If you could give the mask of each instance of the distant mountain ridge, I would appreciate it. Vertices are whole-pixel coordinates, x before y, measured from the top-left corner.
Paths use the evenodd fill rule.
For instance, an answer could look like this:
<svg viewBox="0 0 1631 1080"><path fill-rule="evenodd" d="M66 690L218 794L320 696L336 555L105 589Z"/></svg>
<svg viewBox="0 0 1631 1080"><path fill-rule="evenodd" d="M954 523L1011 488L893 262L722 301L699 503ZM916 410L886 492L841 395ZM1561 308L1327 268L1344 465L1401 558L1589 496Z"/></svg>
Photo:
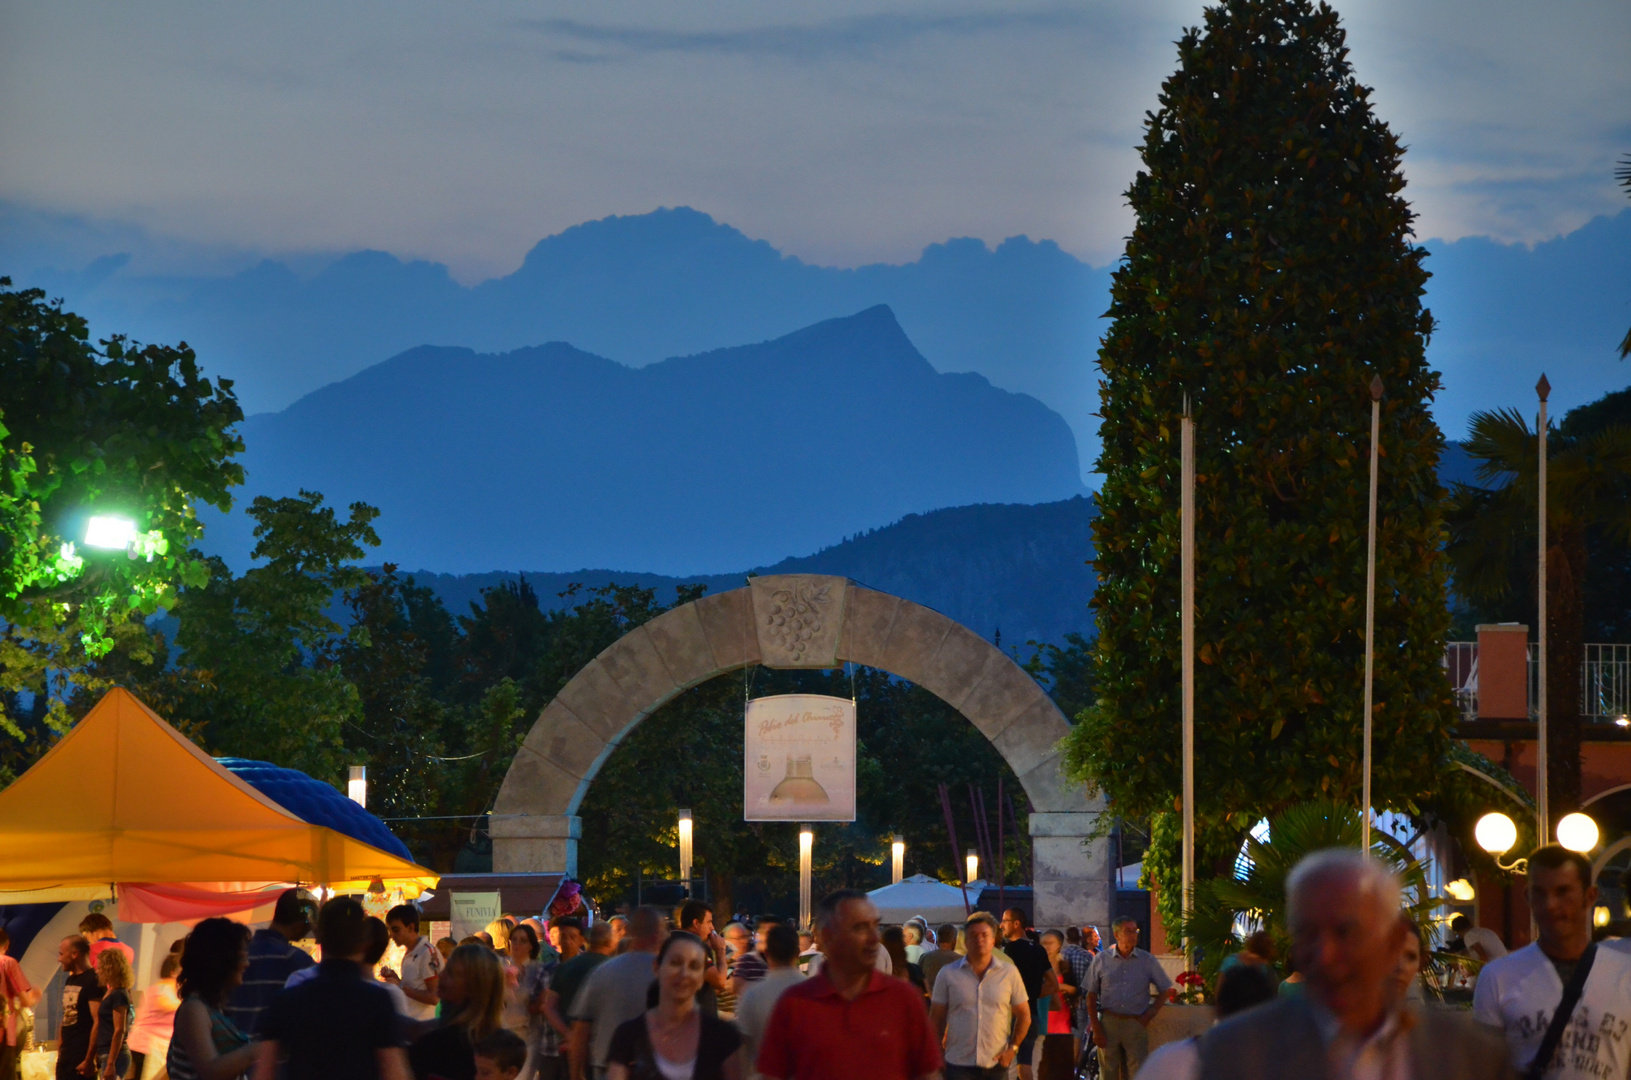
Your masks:
<svg viewBox="0 0 1631 1080"><path fill-rule="evenodd" d="M991 250L979 239L956 239L927 247L915 263L842 269L810 265L687 206L585 222L537 242L516 272L466 288L440 264L403 259L378 251L357 251L332 260L311 275L272 259L233 274L207 277L143 277L114 256L73 271L32 270L29 276L92 320L94 331L122 331L145 340L187 340L202 356L209 374L232 377L249 413L283 408L303 395L419 345L465 346L480 352L501 352L557 340L632 367L785 334L880 304L888 305L937 371L982 373L1000 388L1036 396L1065 417L1079 435L1091 434L1096 396L1092 362L1108 285L1108 269L1092 269L1051 242L1012 237ZM0 233L0 272L4 271L6 242ZM18 253L39 259L40 247Z"/></svg>
<svg viewBox="0 0 1631 1080"><path fill-rule="evenodd" d="M546 611L582 601L582 592L570 599L559 595L575 584L590 589L614 584L656 589L660 600L671 603L677 585L703 584L710 595L743 586L749 574L815 573L839 575L938 610L987 638L1029 656L1028 640L1060 645L1069 632L1092 636L1093 619L1089 604L1095 589L1092 525L1098 511L1093 498L1079 496L1063 501L1031 505L972 505L908 515L887 525L845 539L810 556L788 558L740 573L678 576L599 569L451 574L409 570L419 583L432 589L455 615L466 615L484 590L526 577ZM1473 481L1473 461L1460 443L1449 442L1439 465L1441 483Z"/></svg>
<svg viewBox="0 0 1631 1080"><path fill-rule="evenodd" d="M381 559L446 572L469 572L509 566L622 566L672 574L758 565L791 551L811 551L905 514L983 502L1049 502L1083 493L1074 438L1062 418L1032 398L995 389L979 374L938 374L910 343L887 307L875 307L773 340L630 368L559 342L494 356L436 346L414 349L301 399L281 413L254 415L242 424L247 482L238 500L317 489L337 506L361 499L380 508ZM207 544L239 566L252 546L247 517L210 515Z"/></svg>
<svg viewBox="0 0 1631 1080"><path fill-rule="evenodd" d="M1105 324L1111 266L1090 266L1046 240L1012 237L994 246L966 237L928 246L915 262L848 269L814 266L685 206L586 222L539 241L515 272L467 288L452 279L444 266L374 251L269 261L224 273L223 255L195 254L193 274L176 273L175 242L119 227L61 219L0 200L0 272L43 287L89 318L95 333L125 332L145 340L186 340L197 349L208 374L233 377L249 412L282 408L302 395L420 344L456 345L494 353L556 340L632 366L778 335L884 303L938 371L979 371L997 387L1031 395L1062 415L1076 434L1085 471L1097 454L1096 352ZM1615 348L1631 322L1631 209L1532 247L1473 237L1452 241L1429 239L1427 302L1437 322L1427 358L1446 378L1433 407L1449 438L1462 438L1470 411L1532 403L1534 382L1546 370L1558 413L1631 382Z"/></svg>
<svg viewBox="0 0 1631 1080"><path fill-rule="evenodd" d="M739 588L751 574L812 573L839 575L938 610L992 641L1022 649L1031 640L1059 644L1069 632L1090 633L1092 618L1088 606L1094 587L1091 526L1097 510L1089 497L1034 505L971 505L908 515L889 525L848 538L817 553L734 574L675 576L586 569L573 572L524 572L544 608L551 609L582 601L559 596L572 584L593 588L615 583L656 589L662 601L672 601L676 585L703 583L710 594ZM515 571L460 575L411 571L417 582L432 589L456 616L466 614L482 591L523 576Z"/></svg>

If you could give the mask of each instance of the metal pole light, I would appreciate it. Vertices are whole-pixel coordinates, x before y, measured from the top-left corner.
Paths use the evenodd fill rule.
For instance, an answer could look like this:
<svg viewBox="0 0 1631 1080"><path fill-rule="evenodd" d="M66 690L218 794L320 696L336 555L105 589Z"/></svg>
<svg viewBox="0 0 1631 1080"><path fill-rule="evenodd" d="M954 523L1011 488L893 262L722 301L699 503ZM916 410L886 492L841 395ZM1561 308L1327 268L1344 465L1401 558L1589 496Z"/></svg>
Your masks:
<svg viewBox="0 0 1631 1080"><path fill-rule="evenodd" d="M366 809L367 770L366 766L353 765L349 767L347 793L349 799Z"/></svg>
<svg viewBox="0 0 1631 1080"><path fill-rule="evenodd" d="M798 835L799 843L799 928L804 929L810 926L812 914L812 898L813 826L809 824L802 824Z"/></svg>
<svg viewBox="0 0 1631 1080"><path fill-rule="evenodd" d="M1181 489L1180 518L1181 543L1182 761L1182 911L1186 924L1190 918L1194 875L1195 824L1194 819L1194 734L1195 676L1194 588L1195 508L1195 431L1187 394L1180 423Z"/></svg>
<svg viewBox="0 0 1631 1080"><path fill-rule="evenodd" d="M904 874L904 866L905 842L902 834L894 834L891 843L892 867L892 883L897 884L903 880Z"/></svg>
<svg viewBox="0 0 1631 1080"><path fill-rule="evenodd" d="M1536 387L1539 403L1537 426L1538 440L1538 654L1537 771L1536 791L1537 807L1537 843L1545 844L1549 835L1549 809L1548 700L1548 645L1547 622L1548 598L1547 550L1548 546L1547 508L1548 425L1547 408L1550 386L1543 373Z"/></svg>
<svg viewBox="0 0 1631 1080"><path fill-rule="evenodd" d="M979 857L977 851L973 848L968 848L965 857L966 879L969 883L978 880Z"/></svg>
<svg viewBox="0 0 1631 1080"><path fill-rule="evenodd" d="M1379 376L1374 376L1369 387L1372 402L1369 477L1366 598L1363 699L1362 824L1362 851L1369 851L1371 838L1372 796L1372 756L1375 572L1379 462L1379 428L1380 406L1384 388Z"/></svg>
<svg viewBox="0 0 1631 1080"><path fill-rule="evenodd" d="M693 832L694 826L691 810L681 808L678 812L678 826L680 877L685 896L689 897L691 892L691 878L693 858Z"/></svg>

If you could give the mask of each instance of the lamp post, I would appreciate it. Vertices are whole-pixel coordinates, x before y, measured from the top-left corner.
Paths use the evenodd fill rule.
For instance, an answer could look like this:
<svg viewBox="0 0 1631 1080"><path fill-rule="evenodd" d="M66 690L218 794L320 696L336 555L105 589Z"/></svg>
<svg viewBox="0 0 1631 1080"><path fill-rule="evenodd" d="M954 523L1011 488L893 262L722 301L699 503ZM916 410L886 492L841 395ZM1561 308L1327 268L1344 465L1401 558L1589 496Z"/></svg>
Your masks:
<svg viewBox="0 0 1631 1080"><path fill-rule="evenodd" d="M1194 423L1187 394L1180 423L1181 489L1181 566L1182 792L1182 883L1181 908L1186 925L1190 917L1194 876L1194 673L1194 651L1195 443Z"/></svg>
<svg viewBox="0 0 1631 1080"><path fill-rule="evenodd" d="M1537 770L1536 793L1537 835L1543 844L1548 833L1549 807L1548 704L1547 595L1548 584L1547 565L1547 496L1548 434L1547 405L1550 387L1544 372L1536 386L1539 403L1537 424L1538 446L1537 504L1538 508L1538 651Z"/></svg>
<svg viewBox="0 0 1631 1080"><path fill-rule="evenodd" d="M971 883L978 879L979 865L979 857L976 849L970 848L966 850L965 859L966 881Z"/></svg>
<svg viewBox="0 0 1631 1080"><path fill-rule="evenodd" d="M691 893L691 876L693 856L693 819L690 809L679 809L678 814L678 836L680 875L684 896L689 897Z"/></svg>
<svg viewBox="0 0 1631 1080"><path fill-rule="evenodd" d="M892 868L892 884L898 884L904 879L904 864L905 844L903 834L893 834L891 844Z"/></svg>
<svg viewBox="0 0 1631 1080"><path fill-rule="evenodd" d="M1364 648L1362 790L1362 852L1370 850L1371 813L1374 629L1377 496L1379 469L1379 427L1380 405L1384 388L1379 376L1374 375L1369 387L1372 402L1369 477L1365 635Z"/></svg>
<svg viewBox="0 0 1631 1080"><path fill-rule="evenodd" d="M812 898L813 826L807 823L801 825L798 836L799 844L799 929L805 929L810 926L812 914Z"/></svg>
<svg viewBox="0 0 1631 1080"><path fill-rule="evenodd" d="M349 766L347 792L348 798L362 807L366 808L367 773L366 766L358 765Z"/></svg>

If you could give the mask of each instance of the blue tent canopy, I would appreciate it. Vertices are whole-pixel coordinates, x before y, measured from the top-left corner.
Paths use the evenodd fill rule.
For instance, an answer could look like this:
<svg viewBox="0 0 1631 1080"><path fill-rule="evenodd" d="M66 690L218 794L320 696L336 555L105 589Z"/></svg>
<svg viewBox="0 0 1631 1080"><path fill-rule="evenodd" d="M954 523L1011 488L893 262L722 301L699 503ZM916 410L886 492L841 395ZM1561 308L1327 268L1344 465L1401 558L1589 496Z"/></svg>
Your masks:
<svg viewBox="0 0 1631 1080"><path fill-rule="evenodd" d="M412 856L408 849L381 820L331 786L301 772L254 760L222 756L217 762L261 793L308 823L329 828L385 852L411 862Z"/></svg>

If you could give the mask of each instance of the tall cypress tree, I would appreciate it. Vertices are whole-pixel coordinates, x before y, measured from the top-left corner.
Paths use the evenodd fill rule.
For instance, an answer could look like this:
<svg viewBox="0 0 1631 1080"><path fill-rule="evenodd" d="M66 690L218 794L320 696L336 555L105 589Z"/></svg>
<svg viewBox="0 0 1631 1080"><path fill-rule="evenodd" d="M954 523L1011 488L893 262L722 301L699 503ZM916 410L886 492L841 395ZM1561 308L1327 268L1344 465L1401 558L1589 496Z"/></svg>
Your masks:
<svg viewBox="0 0 1631 1080"><path fill-rule="evenodd" d="M1187 394L1197 421L1197 817L1206 861L1221 865L1256 819L1288 804L1322 796L1358 803L1360 794L1370 380L1384 380L1375 634L1375 804L1404 808L1433 793L1454 713L1440 659L1448 622L1437 462L1443 439L1427 408L1440 380L1424 360L1432 317L1422 306L1425 251L1412 243L1398 138L1375 116L1350 64L1336 12L1303 0L1224 0L1179 42L1180 62L1148 120L1140 170L1128 194L1137 221L1112 288L1111 325L1100 353L1104 480L1096 529L1099 702L1073 731L1067 756L1079 775L1102 787L1127 817L1172 812L1180 792L1179 417ZM1156 821L1152 860L1175 838L1169 822Z"/></svg>

